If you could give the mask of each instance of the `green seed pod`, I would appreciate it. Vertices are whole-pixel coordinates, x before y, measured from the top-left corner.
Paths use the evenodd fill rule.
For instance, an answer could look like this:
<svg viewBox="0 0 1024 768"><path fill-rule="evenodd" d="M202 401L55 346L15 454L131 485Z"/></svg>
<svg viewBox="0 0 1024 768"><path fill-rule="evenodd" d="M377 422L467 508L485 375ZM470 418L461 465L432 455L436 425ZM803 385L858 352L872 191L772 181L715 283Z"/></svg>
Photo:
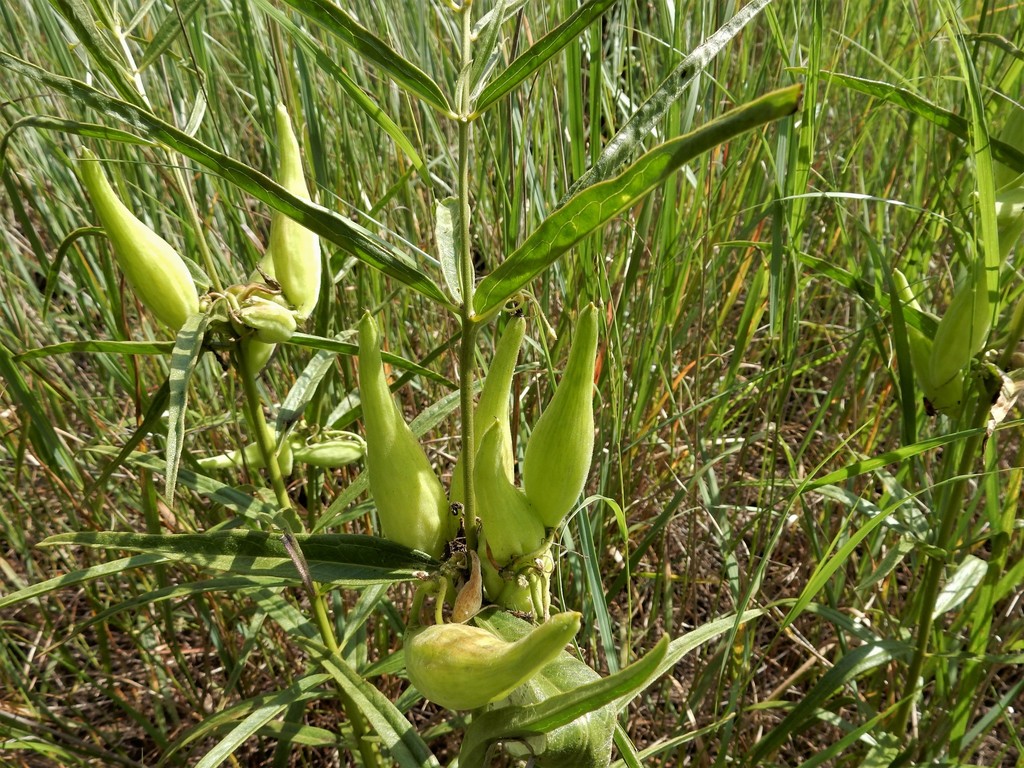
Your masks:
<svg viewBox="0 0 1024 768"><path fill-rule="evenodd" d="M248 466L252 468L262 468L264 464L258 444L252 443L241 450L233 450L223 454L200 458L197 462L202 469L206 470Z"/></svg>
<svg viewBox="0 0 1024 768"><path fill-rule="evenodd" d="M611 743L616 720L614 703L600 709L586 713L570 723L538 736L519 742L511 741L505 742L505 750L517 757L535 756L537 768L607 768L611 760ZM570 691L600 679L599 674L568 652L562 651L533 677L508 695L508 706L527 706L540 703L553 696ZM490 615L481 623L504 640L514 643L532 630L530 623L504 612Z"/></svg>
<svg viewBox="0 0 1024 768"><path fill-rule="evenodd" d="M335 438L309 445L299 440L292 440L293 460L320 468L327 469L336 468L354 463L362 459L366 451L365 442L356 435Z"/></svg>
<svg viewBox="0 0 1024 768"><path fill-rule="evenodd" d="M284 342L291 338L296 329L295 312L272 300L257 296L251 296L234 314L235 318L244 326L255 331L256 338L261 342L268 345Z"/></svg>
<svg viewBox="0 0 1024 768"><path fill-rule="evenodd" d="M524 489L542 523L549 528L557 527L572 508L584 488L591 465L594 443L593 385L598 337L599 314L596 307L591 303L581 312L566 368L554 396L538 421L528 441L523 466Z"/></svg>
<svg viewBox="0 0 1024 768"><path fill-rule="evenodd" d="M939 388L956 379L974 356L984 348L991 326L991 306L988 295L984 269L980 263L973 268L973 274L965 284L955 291L953 299L939 323L933 342L930 364L932 384Z"/></svg>
<svg viewBox="0 0 1024 768"><path fill-rule="evenodd" d="M515 642L506 642L485 629L464 624L440 624L408 631L405 640L405 661L410 682L428 699L451 710L470 710L477 709L506 696L559 654L580 628L580 613L561 613L531 631Z"/></svg>
<svg viewBox="0 0 1024 768"><path fill-rule="evenodd" d="M270 344L260 341L255 334L245 336L240 342L243 348L244 374L253 379L259 375L268 363L276 348L276 344Z"/></svg>
<svg viewBox="0 0 1024 768"><path fill-rule="evenodd" d="M295 308L301 319L307 318L316 306L319 297L322 265L319 240L318 236L282 213L274 210L271 220L269 249L273 261L272 276L281 286L286 298ZM294 195L305 200L311 200L302 169L300 149L285 106L278 104L276 114L277 130L280 155L277 176L277 182Z"/></svg>
<svg viewBox="0 0 1024 768"><path fill-rule="evenodd" d="M486 377L480 398L475 410L474 427L475 443L479 447L484 433L495 420L499 423L501 432L501 463L510 483L514 478L514 451L511 438L509 401L512 379L525 331L526 322L524 317L514 317L509 322L498 343L492 363ZM461 455L453 470L450 495L453 502L464 502L462 460Z"/></svg>
<svg viewBox="0 0 1024 768"><path fill-rule="evenodd" d="M477 513L482 523L483 532L481 558L501 568L518 558L536 551L543 546L546 536L545 528L538 518L527 496L510 482L504 471L501 452L502 430L499 422L494 420L483 436L475 465L476 494L478 505Z"/></svg>
<svg viewBox="0 0 1024 768"><path fill-rule="evenodd" d="M388 388L381 359L379 331L373 317L367 312L359 325L359 377L367 450L366 460L371 491L375 501L383 535L406 546L421 550L436 558L441 556L448 541L454 537L457 520L450 512L448 501L443 489L418 441L406 423Z"/></svg>
<svg viewBox="0 0 1024 768"><path fill-rule="evenodd" d="M940 386L936 386L932 378L931 362L933 342L926 334L914 326L907 324L908 343L911 355L911 361L921 392L935 410L952 416L959 412L963 398L963 386L964 380L962 372ZM921 308L914 295L904 274L899 269L893 269L893 277L898 296L905 307L920 312Z"/></svg>
<svg viewBox="0 0 1024 768"><path fill-rule="evenodd" d="M141 303L162 323L176 333L190 316L199 312L199 299L194 281L184 261L171 245L133 215L115 194L94 154L87 149L83 149L79 171L101 223L112 245L117 262L125 274L128 284Z"/></svg>

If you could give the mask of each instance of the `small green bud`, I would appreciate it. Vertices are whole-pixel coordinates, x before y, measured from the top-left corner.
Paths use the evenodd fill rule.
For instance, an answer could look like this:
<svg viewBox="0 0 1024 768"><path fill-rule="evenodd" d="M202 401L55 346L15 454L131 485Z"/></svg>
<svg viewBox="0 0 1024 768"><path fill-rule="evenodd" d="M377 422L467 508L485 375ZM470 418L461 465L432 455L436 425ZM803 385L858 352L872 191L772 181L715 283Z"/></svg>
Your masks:
<svg viewBox="0 0 1024 768"><path fill-rule="evenodd" d="M408 631L405 641L405 662L410 682L428 699L451 710L470 710L477 709L506 696L559 654L580 628L580 613L561 613L514 642L506 642L485 629L464 624L440 624Z"/></svg>
<svg viewBox="0 0 1024 768"><path fill-rule="evenodd" d="M194 281L184 261L171 245L132 214L115 194L94 154L87 149L83 149L79 171L101 223L112 245L117 262L123 271L132 290L142 304L163 324L176 333L189 316L199 312L199 300Z"/></svg>
<svg viewBox="0 0 1024 768"><path fill-rule="evenodd" d="M554 396L538 421L528 441L523 464L523 479L524 489L542 523L549 528L557 527L576 502L584 488L591 464L594 444L593 385L598 338L599 315L596 307L591 303L580 314L567 365Z"/></svg>
<svg viewBox="0 0 1024 768"><path fill-rule="evenodd" d="M272 300L257 296L252 296L234 313L234 317L244 326L255 331L256 338L261 342L268 345L284 342L291 338L296 329L295 312Z"/></svg>
<svg viewBox="0 0 1024 768"><path fill-rule="evenodd" d="M322 265L319 239L317 235L278 211L274 211L271 219L269 252L272 260L272 268L265 271L280 284L286 298L295 308L301 320L307 318L316 306L319 297ZM302 169L300 149L285 106L278 104L276 114L279 151L277 182L294 195L305 200L311 200Z"/></svg>
<svg viewBox="0 0 1024 768"><path fill-rule="evenodd" d="M417 439L406 423L388 388L381 359L379 331L373 317L367 312L359 325L359 380L367 449L366 461L371 491L375 501L383 535L406 546L421 550L436 558L441 556L448 541L454 538L456 519L451 513L446 495Z"/></svg>

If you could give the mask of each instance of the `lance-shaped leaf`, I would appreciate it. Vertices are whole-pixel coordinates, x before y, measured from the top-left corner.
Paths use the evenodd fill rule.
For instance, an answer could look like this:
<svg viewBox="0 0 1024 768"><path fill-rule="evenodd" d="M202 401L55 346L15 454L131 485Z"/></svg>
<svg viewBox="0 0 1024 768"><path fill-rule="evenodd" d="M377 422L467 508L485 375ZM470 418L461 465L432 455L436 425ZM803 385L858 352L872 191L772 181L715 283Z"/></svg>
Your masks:
<svg viewBox="0 0 1024 768"><path fill-rule="evenodd" d="M795 85L768 94L733 110L692 132L658 146L646 153L620 175L585 189L544 220L517 250L480 283L473 302L478 317L490 315L530 280L585 237L636 203L669 178L683 165L704 152L742 133L795 112L800 102L803 86Z"/></svg>
<svg viewBox="0 0 1024 768"><path fill-rule="evenodd" d="M682 96L693 80L724 47L733 38L768 4L771 0L752 0L684 59L639 108L604 148L593 166L573 184L563 201L584 188L610 177L619 166L630 156L664 116L675 101Z"/></svg>
<svg viewBox="0 0 1024 768"><path fill-rule="evenodd" d="M142 534L126 532L85 532L61 534L44 540L39 546L73 545L159 554L170 560L184 562L201 567L246 575L288 578L299 584L300 578L281 536L259 531L218 531L192 534ZM309 568L309 574L314 581L354 588L413 580L421 573L436 567L437 563L425 555L379 537L349 534L294 535Z"/></svg>
<svg viewBox="0 0 1024 768"><path fill-rule="evenodd" d="M402 253L364 228L337 213L292 194L259 171L221 153L140 107L106 94L82 82L54 74L0 50L0 66L128 124L169 148L190 158L202 166L220 175L254 197L267 204L364 262L447 307L453 307L441 290Z"/></svg>

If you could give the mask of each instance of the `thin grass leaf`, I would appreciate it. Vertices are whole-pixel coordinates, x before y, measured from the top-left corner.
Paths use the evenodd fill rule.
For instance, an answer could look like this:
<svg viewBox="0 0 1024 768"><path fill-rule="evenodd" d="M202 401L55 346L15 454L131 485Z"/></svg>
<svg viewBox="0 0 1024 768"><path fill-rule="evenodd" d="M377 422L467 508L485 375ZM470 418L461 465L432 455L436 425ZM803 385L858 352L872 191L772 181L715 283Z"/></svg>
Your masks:
<svg viewBox="0 0 1024 768"><path fill-rule="evenodd" d="M478 316L486 316L495 311L510 297L581 240L636 203L668 179L682 166L704 152L745 132L793 113L801 101L802 87L796 85L767 94L746 105L737 108L686 135L662 144L646 153L617 177L586 188L545 219L520 247L479 284L473 306Z"/></svg>
<svg viewBox="0 0 1024 768"><path fill-rule="evenodd" d="M895 660L903 660L909 657L910 649L906 644L896 641L881 641L860 646L845 654L793 707L778 725L766 734L751 750L749 758L752 765L762 764L784 743L802 731L814 718L814 713L826 704L833 694L863 674Z"/></svg>
<svg viewBox="0 0 1024 768"><path fill-rule="evenodd" d="M590 169L577 180L563 198L560 204L587 187L607 179L632 155L641 147L642 143L678 99L683 96L695 77L701 73L714 58L771 0L752 0L686 57L636 111L608 143Z"/></svg>
<svg viewBox="0 0 1024 768"><path fill-rule="evenodd" d="M331 76L360 109L392 139L400 150L408 157L414 168L426 177L424 162L415 149L411 141L392 118L346 74L344 70L328 56L311 35L293 22L282 12L266 0L256 0L257 4L280 25L287 30L292 37L316 62L320 70Z"/></svg>
<svg viewBox="0 0 1024 768"><path fill-rule="evenodd" d="M81 82L53 74L0 50L0 66L135 127L161 143L220 175L254 197L271 206L352 255L446 307L453 307L441 290L423 273L409 262L405 255L364 228L342 216L319 205L297 197L260 172L215 150L137 106L105 94Z"/></svg>
<svg viewBox="0 0 1024 768"><path fill-rule="evenodd" d="M322 350L352 357L356 356L358 352L358 345L353 343L345 342L302 333L294 333L287 343L310 349ZM457 385L445 377L421 365L401 356L387 352L382 352L382 360L388 364L399 368L412 375L418 375L442 385L450 389L457 389ZM437 352L447 349L455 342L454 338L451 342L446 342Z"/></svg>
<svg viewBox="0 0 1024 768"><path fill-rule="evenodd" d="M184 31L186 26L192 18L205 4L207 0L186 0L173 3L171 12L166 16L147 46L141 60L135 65L138 72L143 72L167 50Z"/></svg>
<svg viewBox="0 0 1024 768"><path fill-rule="evenodd" d="M573 41L592 23L599 18L614 4L616 0L589 0L568 17L564 22L535 43L518 57L493 81L482 91L474 106L476 114L484 112L499 99L521 84L566 46Z"/></svg>
<svg viewBox="0 0 1024 768"><path fill-rule="evenodd" d="M343 689L383 742L384 747L401 768L440 768L440 764L412 725L387 697L365 679L343 659L335 655L322 654L318 660L324 668Z"/></svg>
<svg viewBox="0 0 1024 768"><path fill-rule="evenodd" d="M0 343L0 375L5 383L5 395L20 409L23 428L27 428L30 441L38 457L49 466L58 466L77 489L84 485L84 480L78 469L75 458L54 429L50 419L22 376L11 352L4 344Z"/></svg>
<svg viewBox="0 0 1024 768"><path fill-rule="evenodd" d="M668 636L663 636L659 642L639 660L615 674L584 685L569 692L550 697L541 703L525 707L506 707L477 715L467 729L460 754L460 765L464 768L482 768L486 765L485 758L491 744L502 739L526 738L533 735L547 733L580 717L616 701L628 701L650 684L658 675L657 670L664 660L669 647Z"/></svg>
<svg viewBox="0 0 1024 768"><path fill-rule="evenodd" d="M318 350L304 368L288 392L278 411L275 426L279 442L285 439L286 435L299 420L306 407L313 398L324 377L332 368L338 354L331 350Z"/></svg>
<svg viewBox="0 0 1024 768"><path fill-rule="evenodd" d="M167 459L165 501L173 510L173 498L182 451L184 446L185 428L185 420L187 411L188 385L202 351L203 340L210 321L208 314L198 313L189 318L178 332L170 360L169 384L168 423L166 454Z"/></svg>
<svg viewBox="0 0 1024 768"><path fill-rule="evenodd" d="M382 40L361 25L347 12L328 0L283 0L293 9L334 35L365 59L372 62L410 92L444 113L450 113L451 109L445 96L436 83L420 69L397 53Z"/></svg>
<svg viewBox="0 0 1024 768"><path fill-rule="evenodd" d="M146 567L166 562L169 558L158 554L143 554L112 561L51 578L16 591L0 596L0 608L5 608L40 597L47 594L108 576L119 574L132 569Z"/></svg>
<svg viewBox="0 0 1024 768"><path fill-rule="evenodd" d="M957 567L940 592L933 607L933 619L951 611L966 601L984 579L988 568L987 562L973 555L967 555Z"/></svg>
<svg viewBox="0 0 1024 768"><path fill-rule="evenodd" d="M497 0L497 3L488 14L490 21L473 35L479 40L473 50L473 60L467 77L469 86L475 95L484 87L484 80L489 68L494 63L497 44L500 37L501 29L505 16L507 0ZM480 41L479 36L486 29L486 36Z"/></svg>
<svg viewBox="0 0 1024 768"><path fill-rule="evenodd" d="M39 546L57 546L71 544L95 548L146 552L163 555L169 560L178 561L213 570L229 571L237 574L288 579L297 584L300 578L280 536L260 531L217 531L195 534L143 534L124 532L78 532L59 534L40 542ZM438 564L424 554L377 537L351 534L294 535L309 566L311 576L317 582L355 588L376 584L386 584L417 579L423 572L433 570Z"/></svg>
<svg viewBox="0 0 1024 768"><path fill-rule="evenodd" d="M14 361L21 363L48 357L69 354L104 354L127 355L167 355L173 352L175 342L86 340L82 341L60 343L25 351L14 356Z"/></svg>
<svg viewBox="0 0 1024 768"><path fill-rule="evenodd" d="M16 131L26 127L40 128L93 138L150 147L157 146L154 142L119 129L82 121L65 119L46 115L29 115L13 122L0 139L0 175L4 170L8 146Z"/></svg>

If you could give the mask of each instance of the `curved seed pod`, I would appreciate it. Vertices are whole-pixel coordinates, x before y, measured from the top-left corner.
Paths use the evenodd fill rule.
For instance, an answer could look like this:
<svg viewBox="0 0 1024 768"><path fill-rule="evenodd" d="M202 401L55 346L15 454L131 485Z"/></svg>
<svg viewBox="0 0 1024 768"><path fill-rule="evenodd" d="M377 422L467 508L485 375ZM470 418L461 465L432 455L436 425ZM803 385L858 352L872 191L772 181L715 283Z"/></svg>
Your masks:
<svg viewBox="0 0 1024 768"><path fill-rule="evenodd" d="M555 528L574 505L584 488L591 464L594 444L593 385L598 336L599 316L595 306L591 303L580 314L576 333L565 370L554 396L538 421L528 441L523 464L523 486L539 518L546 527Z"/></svg>
<svg viewBox="0 0 1024 768"><path fill-rule="evenodd" d="M271 220L269 249L273 261L272 276L281 286L287 300L294 306L301 319L307 318L316 306L319 297L322 267L319 237L282 213L274 210ZM277 182L293 194L305 200L311 200L302 169L300 150L286 108L279 104L276 113L277 132L280 155L277 176Z"/></svg>
<svg viewBox="0 0 1024 768"><path fill-rule="evenodd" d="M503 468L509 481L514 480L514 451L511 437L509 400L512 380L521 345L525 334L526 321L524 317L513 317L506 327L496 348L494 358L486 376L480 398L475 410L474 431L478 450L485 431L495 420L499 423L501 431L501 459ZM463 491L462 460L461 455L453 470L451 485L451 501L464 502Z"/></svg>
<svg viewBox="0 0 1024 768"><path fill-rule="evenodd" d="M505 750L517 757L536 756L536 765L540 768L607 768L611 760L611 743L615 725L615 704L610 704L600 709L586 713L570 723L523 742L505 742ZM580 660L563 650L532 678L509 694L508 704L514 706L527 706L543 702L549 698L600 679L600 675ZM482 622L493 632L506 641L514 642L531 631L531 626L526 622L507 613L494 613Z"/></svg>
<svg viewBox="0 0 1024 768"><path fill-rule="evenodd" d="M971 359L984 348L991 326L991 305L989 300L984 270L979 259L979 264L973 268L973 275L954 294L953 299L939 323L933 342L930 367L932 382L937 387L942 387L960 375Z"/></svg>
<svg viewBox="0 0 1024 768"><path fill-rule="evenodd" d="M253 296L246 301L241 308L235 312L235 316L240 323L246 327L253 330L257 339L261 342L268 345L284 342L291 338L296 329L295 312L274 301L257 296Z"/></svg>
<svg viewBox="0 0 1024 768"><path fill-rule="evenodd" d="M908 344L910 348L912 365L919 385L924 396L935 410L953 416L957 414L962 406L964 377L962 371L940 386L936 386L932 378L931 360L933 343L931 339L916 327L907 323ZM922 311L914 295L904 274L899 269L893 269L893 277L897 293L904 306L918 311Z"/></svg>
<svg viewBox="0 0 1024 768"><path fill-rule="evenodd" d="M116 196L93 153L83 148L82 155L85 162L79 164L79 171L101 223L112 245L117 262L125 274L128 284L141 303L162 323L176 333L189 316L199 311L199 298L193 279L184 261L171 245L137 218Z"/></svg>
<svg viewBox="0 0 1024 768"><path fill-rule="evenodd" d="M477 709L506 696L559 654L580 628L580 613L561 613L531 631L515 642L506 642L485 629L464 624L442 624L411 630L405 637L405 661L410 682L428 699L451 710L468 710Z"/></svg>
<svg viewBox="0 0 1024 768"><path fill-rule="evenodd" d="M481 558L501 568L518 558L540 549L544 543L546 531L525 494L511 483L505 474L501 454L502 429L498 421L494 421L483 435L475 466L476 495L478 504L477 514L480 518L483 530Z"/></svg>
<svg viewBox="0 0 1024 768"><path fill-rule="evenodd" d="M264 464L258 443L250 443L241 450L233 450L222 454L200 458L196 461L200 467L205 470L248 466L252 468L262 468Z"/></svg>
<svg viewBox="0 0 1024 768"><path fill-rule="evenodd" d="M366 446L363 440L354 435L350 437L336 438L310 445L298 440L292 440L292 450L295 461L325 469L335 468L351 464L363 458L366 450Z"/></svg>
<svg viewBox="0 0 1024 768"><path fill-rule="evenodd" d="M268 363L276 348L276 344L268 344L256 338L256 335L247 335L240 342L243 348L244 374L251 378L256 378L262 371Z"/></svg>
<svg viewBox="0 0 1024 768"><path fill-rule="evenodd" d="M371 491L376 504L383 536L406 546L421 550L436 558L441 556L448 541L454 537L456 519L451 515L446 495L418 441L404 420L388 388L381 359L379 331L371 315L366 313L359 325L359 378L367 449L366 460Z"/></svg>

